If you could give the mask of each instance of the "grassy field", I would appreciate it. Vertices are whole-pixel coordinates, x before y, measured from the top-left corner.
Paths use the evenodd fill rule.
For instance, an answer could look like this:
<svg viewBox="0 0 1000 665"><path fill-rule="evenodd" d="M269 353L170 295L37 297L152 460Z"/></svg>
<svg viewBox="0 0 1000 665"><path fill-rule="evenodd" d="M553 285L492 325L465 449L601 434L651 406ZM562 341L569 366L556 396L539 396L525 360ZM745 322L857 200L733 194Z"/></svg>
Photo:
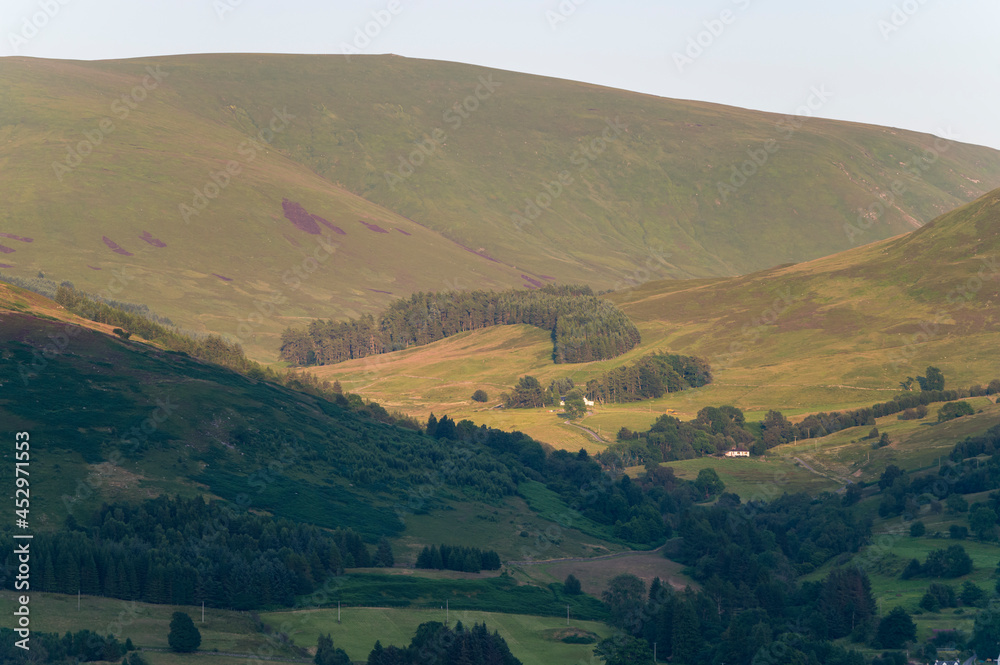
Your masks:
<svg viewBox="0 0 1000 665"><path fill-rule="evenodd" d="M544 558L590 556L622 551L626 546L602 540L582 530L581 520L560 526L552 521L562 513L561 506L552 506L552 512L536 512L520 497L509 497L502 505L493 506L471 502L449 502L446 509L426 514L406 515L407 530L394 542L397 562L406 565L413 564L422 547L442 544L471 546L498 551L502 561L525 559L525 551L533 552L542 548ZM554 529L559 532L556 538L544 537L546 533L552 534Z"/></svg>
<svg viewBox="0 0 1000 665"><path fill-rule="evenodd" d="M669 462L662 465L672 467L678 477L694 480L701 469L708 468L714 469L726 486L726 491L735 493L745 501L754 500L770 500L786 493L806 492L812 494L835 489L840 486L835 481L810 471L785 456L770 454L764 459L754 458L723 458L711 457Z"/></svg>
<svg viewBox="0 0 1000 665"><path fill-rule="evenodd" d="M694 589L699 589L700 585L683 573L681 565L663 556L660 550L649 552L632 552L624 556L597 558L599 559L557 561L517 566L517 572L527 578L540 583L563 582L570 573L579 579L583 590L598 597L607 587L610 580L617 575L632 574L643 580L647 588L656 577L678 589L690 586Z"/></svg>
<svg viewBox="0 0 1000 665"><path fill-rule="evenodd" d="M594 645L564 644L555 637L568 627L566 617L559 618L471 611L451 611L446 614L445 609L432 610L353 608L343 610L338 624L336 608L262 614L262 620L289 634L298 645L314 645L320 634L330 633L335 645L345 650L352 659L358 661L365 659L377 639L383 646L394 645L402 647L408 645L418 625L428 621L448 622L453 627L459 620L465 625L485 622L490 631L497 631L507 642L513 654L526 665L572 665L582 660L589 662ZM601 638L611 635L611 629L603 623L575 620L570 617L569 627L592 633Z"/></svg>
<svg viewBox="0 0 1000 665"><path fill-rule="evenodd" d="M942 423L937 422L937 412L941 405L931 405L928 416L918 420L899 420L896 414L876 419L876 428L888 434L892 443L884 448L872 449L871 441L862 439L872 430L870 426L851 428L820 438L780 446L769 451L769 455L778 455L787 460L797 456L819 472L836 479L869 482L877 480L888 465L893 464L910 471L936 466L941 458L945 458L957 442L968 436L979 434L1000 422L1000 407L986 396L967 400L978 413Z"/></svg>
<svg viewBox="0 0 1000 665"><path fill-rule="evenodd" d="M198 655L173 654L168 652L147 651L143 654L152 665L183 665L194 662L210 665L244 665L254 657L267 656L292 660L304 658L297 648L314 649L319 633L332 633L335 646L343 647L354 660L364 660L377 639L384 645L407 646L420 622L445 620L445 610L345 608L338 624L336 609L326 609L262 613L259 619L279 631L287 632L295 644L286 645L260 631L249 613L205 609L205 621L201 622L201 608L137 603L87 596L81 597L79 610L76 596L32 592L32 630L61 633L88 629L104 635L113 633L123 641L129 637L138 648L168 649L167 637L172 612L183 611L191 616L203 637ZM588 657L594 646L561 643L557 637L567 629L566 618L456 610L449 613L452 627L457 620L469 625L485 622L491 631L496 630L506 639L513 653L527 665L570 665ZM0 610L6 618L0 621L0 626L14 627L15 593L0 590ZM611 635L611 629L601 622L572 620L569 627L602 638ZM213 655L213 651L244 656Z"/></svg>
<svg viewBox="0 0 1000 665"><path fill-rule="evenodd" d="M0 132L8 159L20 167L2 171L0 186L11 194L0 216L4 231L33 241L10 240L3 270L20 277L46 276L147 306L188 329L237 335L256 359L275 360L281 330L319 318L338 318L379 311L390 299L418 291L523 286L552 279L619 288L651 279L733 275L815 257L909 230L1000 185L1000 155L989 148L954 143L931 165L921 155L935 144L930 135L816 118L802 127L741 191L721 202L717 186L753 147L774 138L781 116L710 104L675 100L469 65L387 56L251 55L217 54L78 63L13 57L0 61ZM907 181L907 194L877 223L852 240L842 229L896 178ZM564 170L573 178L546 208L517 226L513 220ZM161 78L125 116L111 105L146 77L151 67ZM485 79L499 84L464 121L451 110L481 87ZM284 217L284 198L329 222L298 228ZM601 152L585 158L579 148L595 140L605 141ZM910 180L904 173L915 165L928 167L924 179ZM100 136L99 145L88 150L85 136ZM320 243L338 245L332 257ZM97 132L105 118L114 129Z"/></svg>
<svg viewBox="0 0 1000 665"><path fill-rule="evenodd" d="M113 634L123 641L129 637L137 647L167 649L170 618L175 611L183 611L191 616L202 635L201 650L241 654L268 653L289 658L301 658L300 654L294 649L280 643L259 632L250 614L206 608L205 621L201 623L201 608L149 604L87 596L81 597L78 608L76 596L35 592L31 596L31 628L36 631L62 634L87 629L104 635ZM3 618L0 625L14 628L15 593L2 590L0 597ZM192 662L193 657L153 652L148 659L152 665L170 665ZM246 659L233 659L221 657L206 657L199 654L196 662L205 662L211 665L230 665L234 662L246 663Z"/></svg>

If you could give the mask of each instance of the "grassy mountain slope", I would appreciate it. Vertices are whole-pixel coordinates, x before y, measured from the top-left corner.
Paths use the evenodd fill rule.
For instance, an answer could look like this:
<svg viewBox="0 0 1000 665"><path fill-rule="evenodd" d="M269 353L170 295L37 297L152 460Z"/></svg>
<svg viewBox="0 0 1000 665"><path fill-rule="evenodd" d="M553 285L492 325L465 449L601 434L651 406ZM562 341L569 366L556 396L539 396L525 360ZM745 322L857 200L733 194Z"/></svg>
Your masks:
<svg viewBox="0 0 1000 665"><path fill-rule="evenodd" d="M86 290L146 304L185 327L238 335L254 358L274 358L279 330L315 317L343 317L380 310L390 298L419 290L526 285L550 277L606 287L653 278L731 275L822 255L912 228L1000 184L1000 156L994 150L957 143L943 145L926 135L841 122L809 119L796 129L780 116L702 103L664 99L582 84L464 65L382 56L203 55L86 63L18 58L0 60L0 185L7 194L0 216L0 232L35 242L3 237L2 269L23 277L42 272ZM717 186L772 138L778 143L759 172L723 201ZM903 185L883 219L851 238L843 229L898 179ZM318 236L295 227L282 213L286 197L347 233L317 225ZM555 198L531 223L515 226L511 216L550 194ZM400 160L415 165L411 176L387 183L386 172L399 174ZM206 205L186 223L178 206ZM319 242L339 245L331 258ZM568 171L560 188L550 184Z"/></svg>
<svg viewBox="0 0 1000 665"><path fill-rule="evenodd" d="M790 415L868 405L891 398L906 377L920 375L929 364L942 368L950 387L965 387L1000 377L995 351L1000 331L996 308L1000 295L1000 195L999 189L911 233L810 262L768 270L737 278L652 282L608 296L636 322L644 336L642 346L613 361L561 367L545 362L546 339L517 329L473 332L418 349L311 370L320 375L412 413L448 413L497 426L514 427L567 449L598 448L602 445L581 429L566 424L549 410L483 410L468 398L477 387L496 397L527 372L545 383L565 375L579 383L655 349L702 356L712 364L716 379L711 385L643 403L603 406L581 423L609 438L622 426L643 430L664 410L691 419L703 405L734 404L750 411L752 419L775 407Z"/></svg>
<svg viewBox="0 0 1000 665"><path fill-rule="evenodd" d="M141 343L121 341L96 324L83 328L53 302L13 287L0 288L0 414L9 432L28 431L33 442L32 481L39 489L31 508L35 528L58 528L70 514L84 521L104 501L140 501L163 494L222 498L288 518L329 527L351 527L371 540L383 535L395 538L399 561L412 563L422 547L443 542L496 549L505 560L520 557L525 543L516 533L543 533L553 522L532 510L521 497L490 491L481 481L488 476L514 489L514 481L500 479L498 465L482 469L484 446L447 445L419 433L383 423L349 408ZM563 532L561 551L573 557L618 551L623 547L567 527ZM482 485L485 493L469 494L470 488ZM2 476L13 482L12 470Z"/></svg>

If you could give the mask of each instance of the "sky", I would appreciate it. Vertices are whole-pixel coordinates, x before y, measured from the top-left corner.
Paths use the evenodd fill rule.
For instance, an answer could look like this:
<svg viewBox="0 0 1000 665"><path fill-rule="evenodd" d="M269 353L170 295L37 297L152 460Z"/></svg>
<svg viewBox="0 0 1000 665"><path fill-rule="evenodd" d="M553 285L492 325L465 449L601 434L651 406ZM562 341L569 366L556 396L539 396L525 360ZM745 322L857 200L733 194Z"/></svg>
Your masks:
<svg viewBox="0 0 1000 665"><path fill-rule="evenodd" d="M1000 85L1000 42L994 33L1000 22L1000 2L992 0L703 0L270 0L3 0L0 12L0 55L89 60L207 52L340 53L383 54L461 62L593 83L672 98L708 101L785 114L796 113L811 101L813 115L909 129L1000 149Z"/></svg>

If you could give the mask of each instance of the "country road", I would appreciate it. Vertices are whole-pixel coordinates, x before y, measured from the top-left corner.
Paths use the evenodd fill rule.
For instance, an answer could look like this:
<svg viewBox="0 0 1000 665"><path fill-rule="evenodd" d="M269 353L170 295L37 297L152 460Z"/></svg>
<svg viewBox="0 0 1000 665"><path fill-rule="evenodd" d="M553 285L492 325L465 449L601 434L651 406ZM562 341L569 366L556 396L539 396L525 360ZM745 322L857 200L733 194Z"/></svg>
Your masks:
<svg viewBox="0 0 1000 665"><path fill-rule="evenodd" d="M579 424L567 420L563 423L578 428L586 432L594 439L598 442L604 444L609 443L605 440L598 434L591 429Z"/></svg>

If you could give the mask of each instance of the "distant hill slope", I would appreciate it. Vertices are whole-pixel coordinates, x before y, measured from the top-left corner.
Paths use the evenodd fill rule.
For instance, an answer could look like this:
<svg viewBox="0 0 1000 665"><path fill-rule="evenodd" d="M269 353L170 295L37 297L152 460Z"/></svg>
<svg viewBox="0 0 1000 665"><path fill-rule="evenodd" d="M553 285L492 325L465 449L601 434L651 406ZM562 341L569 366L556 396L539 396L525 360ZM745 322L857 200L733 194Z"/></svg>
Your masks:
<svg viewBox="0 0 1000 665"><path fill-rule="evenodd" d="M704 354L718 369L737 368L746 377L759 373L791 383L805 383L811 379L893 389L906 377L921 373L929 363L941 367L956 386L995 378L1000 372L995 352L1000 335L1000 190L995 190L913 232L825 258L730 279L695 282L652 282L610 297L643 328L661 331L661 342L683 351Z"/></svg>
<svg viewBox="0 0 1000 665"><path fill-rule="evenodd" d="M657 349L703 357L711 364L715 381L711 385L631 405L604 406L582 423L610 439L621 426L645 429L664 410L691 419L703 406L731 404L753 411L780 410L795 414L865 406L889 399L907 377L921 375L929 364L943 369L949 388L988 382L1000 376L996 350L1000 337L1000 190L996 190L910 233L812 261L732 278L656 281L608 295L639 327L644 342L627 354L613 360L566 367L552 364L546 354L548 339L529 330L481 331L419 348L312 370L323 379L338 380L347 388L414 414L434 413L473 418L490 426L514 427L544 441L573 450L595 442L546 410L524 411L484 410L468 398L474 389L485 389L493 400L527 372L544 383L567 376L579 384Z"/></svg>
<svg viewBox="0 0 1000 665"><path fill-rule="evenodd" d="M337 318L378 311L392 298L422 290L496 288L575 280L603 288L654 278L730 276L793 261L811 259L911 229L1000 185L1000 152L905 131L825 120L803 120L703 103L665 99L583 84L459 64L388 57L246 55L185 56L105 62L52 61L17 57L0 59L0 185L6 196L0 215L0 269L25 278L43 272L52 279L146 305L186 327L238 336L255 358L275 359L280 329L315 317ZM881 220L858 223L859 210L879 212L878 197L892 197ZM732 170L755 172L745 183Z"/></svg>

